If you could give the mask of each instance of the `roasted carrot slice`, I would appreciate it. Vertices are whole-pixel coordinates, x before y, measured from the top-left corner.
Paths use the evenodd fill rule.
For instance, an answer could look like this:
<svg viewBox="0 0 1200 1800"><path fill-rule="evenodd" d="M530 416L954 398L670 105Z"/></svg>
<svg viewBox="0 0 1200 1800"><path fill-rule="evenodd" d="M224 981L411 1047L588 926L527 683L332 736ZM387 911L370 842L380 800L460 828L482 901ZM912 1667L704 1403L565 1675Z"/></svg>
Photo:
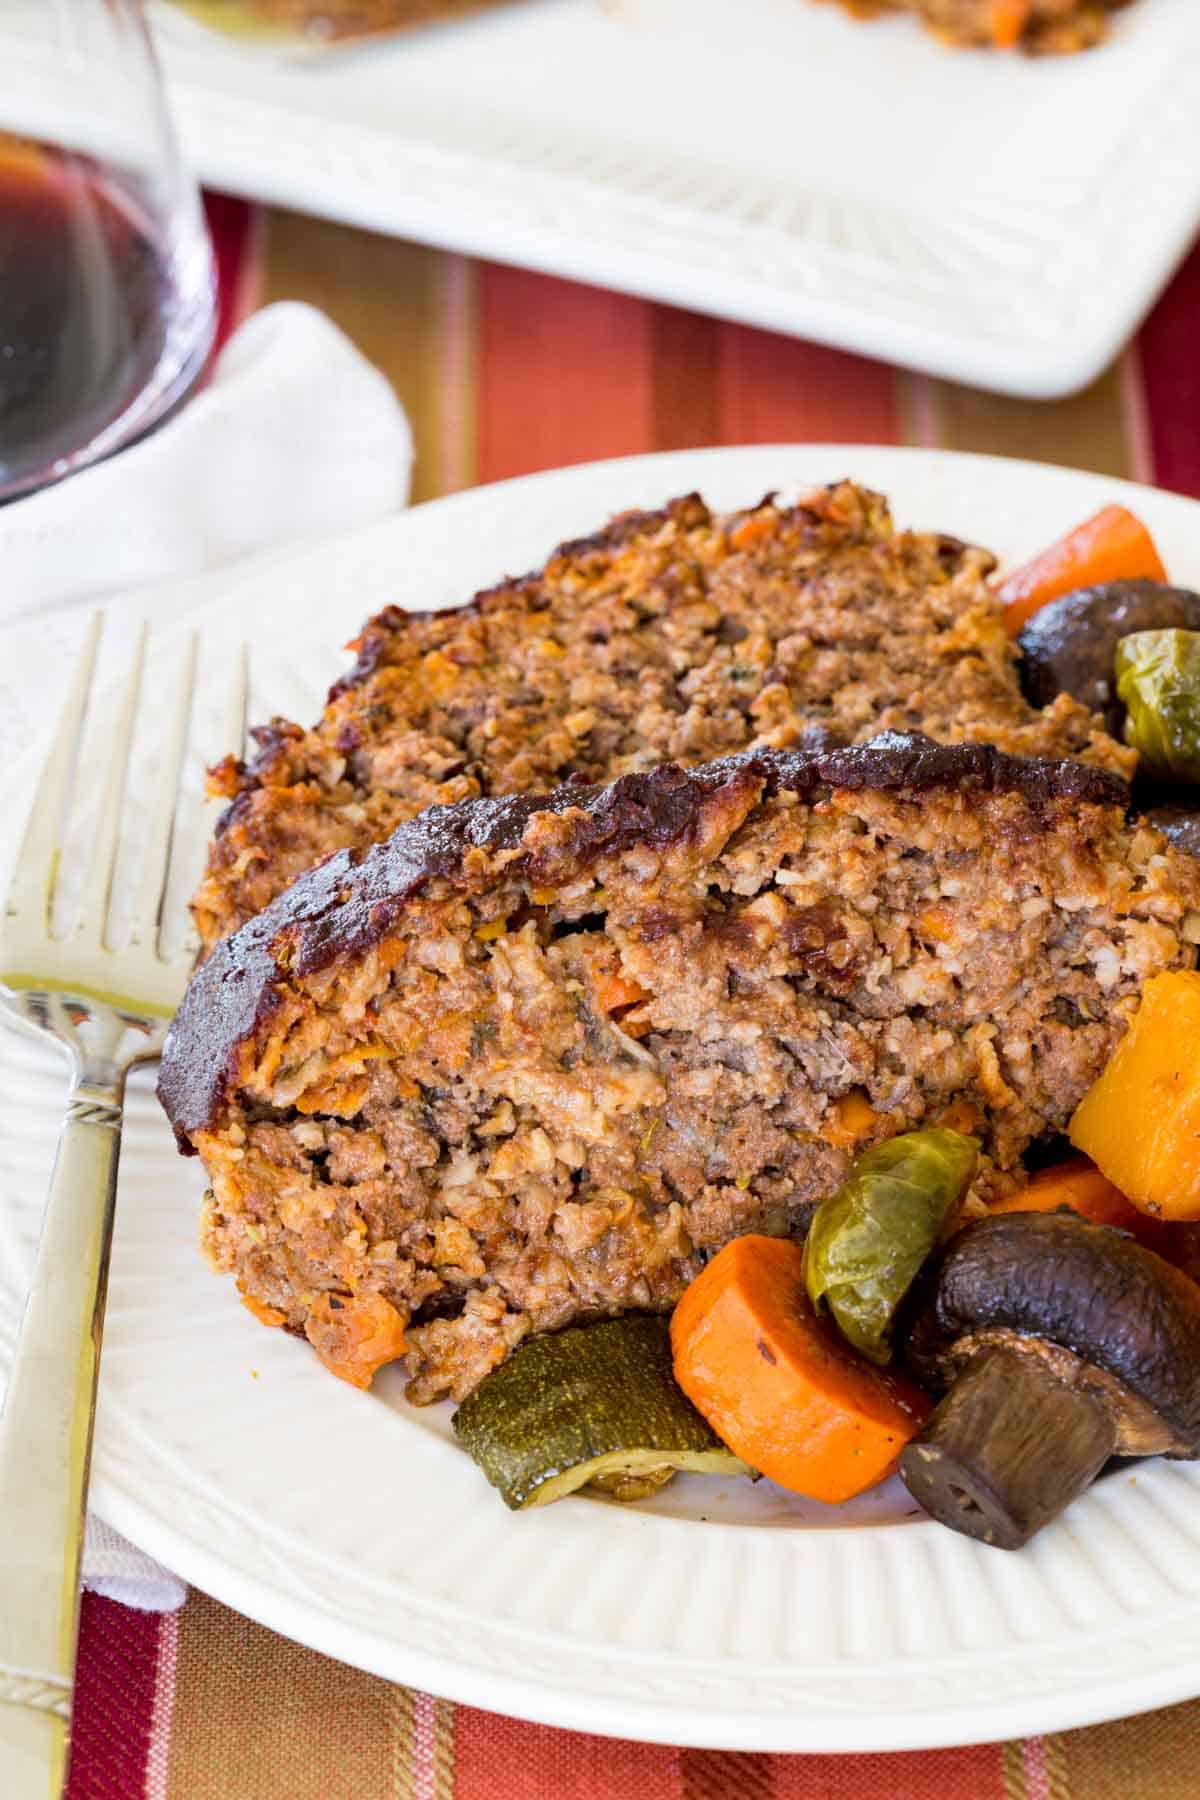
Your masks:
<svg viewBox="0 0 1200 1800"><path fill-rule="evenodd" d="M803 1285L803 1250L790 1240L747 1235L728 1244L688 1287L676 1308L671 1326L675 1376L685 1393L726 1444L754 1468L790 1490L826 1502L840 1502L875 1485L894 1470L903 1446L918 1433L932 1406L926 1397L903 1377L865 1362L816 1317Z"/></svg>
<svg viewBox="0 0 1200 1800"><path fill-rule="evenodd" d="M1076 1156L1037 1172L1025 1188L993 1204L990 1209L994 1213L1049 1211L1065 1206L1094 1222L1132 1231L1143 1222L1143 1216L1087 1157Z"/></svg>
<svg viewBox="0 0 1200 1800"><path fill-rule="evenodd" d="M1132 1234L1142 1243L1168 1259L1173 1260L1166 1242L1167 1232L1164 1224L1139 1210L1086 1156L1075 1156L1037 1172L1025 1188L992 1205L991 1212L1051 1211L1065 1206L1096 1223L1114 1227Z"/></svg>
<svg viewBox="0 0 1200 1800"><path fill-rule="evenodd" d="M1011 48L1017 45L1028 22L1032 9L1032 0L992 0L990 25L993 44L998 48Z"/></svg>
<svg viewBox="0 0 1200 1800"><path fill-rule="evenodd" d="M1118 580L1143 578L1164 581L1167 573L1151 536L1139 519L1122 505L1110 505L999 582L995 592L1005 606L1008 629L1015 637L1034 613L1049 602L1075 589Z"/></svg>

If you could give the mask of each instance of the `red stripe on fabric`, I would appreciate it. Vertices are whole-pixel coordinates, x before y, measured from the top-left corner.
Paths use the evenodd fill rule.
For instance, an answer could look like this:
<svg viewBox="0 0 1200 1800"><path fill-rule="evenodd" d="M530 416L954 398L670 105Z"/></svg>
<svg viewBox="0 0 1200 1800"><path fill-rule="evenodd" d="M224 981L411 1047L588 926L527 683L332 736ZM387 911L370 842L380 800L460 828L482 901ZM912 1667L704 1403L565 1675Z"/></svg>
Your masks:
<svg viewBox="0 0 1200 1800"><path fill-rule="evenodd" d="M653 365L653 442L651 448L664 451L713 445L720 442L719 373L721 349L721 325L710 317L656 304L650 308L650 336Z"/></svg>
<svg viewBox="0 0 1200 1800"><path fill-rule="evenodd" d="M1153 467L1153 478L1159 485L1200 498L1200 247L1199 243L1149 316L1140 333L1139 348Z"/></svg>
<svg viewBox="0 0 1200 1800"><path fill-rule="evenodd" d="M735 324L722 325L719 383L720 409L723 441L736 444L806 441L897 443L902 439L895 374L890 366L842 351Z"/></svg>
<svg viewBox="0 0 1200 1800"><path fill-rule="evenodd" d="M680 1753L681 1800L776 1800L773 1766L780 1759L764 1754L736 1752L684 1749Z"/></svg>
<svg viewBox="0 0 1200 1800"><path fill-rule="evenodd" d="M83 1597L73 1718L70 1772L66 1792L67 1800L140 1800L144 1793L157 1670L161 1616L133 1610L86 1592Z"/></svg>
<svg viewBox="0 0 1200 1800"><path fill-rule="evenodd" d="M820 1757L803 1755L773 1757L774 1800L863 1800L877 1796L882 1800L944 1800L951 1795L971 1800L1005 1800L1001 1747L993 1744L943 1751Z"/></svg>
<svg viewBox="0 0 1200 1800"><path fill-rule="evenodd" d="M650 306L633 298L498 265L484 264L479 271L479 383L478 480L486 482L562 465L638 452L653 447L653 423Z"/></svg>
<svg viewBox="0 0 1200 1800"><path fill-rule="evenodd" d="M215 349L219 350L239 321L239 300L247 259L252 251L252 230L255 209L245 201L223 194L207 192L203 196L206 216L213 247L217 278L217 313Z"/></svg>
<svg viewBox="0 0 1200 1800"><path fill-rule="evenodd" d="M455 1800L497 1800L503 1796L521 1800L679 1800L678 1750L601 1738L533 1725L459 1706L455 1723Z"/></svg>

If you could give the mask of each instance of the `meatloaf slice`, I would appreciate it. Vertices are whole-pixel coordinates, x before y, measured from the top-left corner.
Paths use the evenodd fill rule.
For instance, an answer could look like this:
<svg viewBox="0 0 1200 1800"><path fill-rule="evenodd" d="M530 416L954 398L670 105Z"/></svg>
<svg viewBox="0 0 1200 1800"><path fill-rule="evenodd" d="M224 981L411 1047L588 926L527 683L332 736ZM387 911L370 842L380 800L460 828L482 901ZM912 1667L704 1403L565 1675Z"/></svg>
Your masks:
<svg viewBox="0 0 1200 1800"><path fill-rule="evenodd" d="M597 783L668 760L692 765L751 746L791 747L813 730L860 741L883 729L922 730L943 741L987 741L1013 753L1079 757L1128 772L1133 755L1104 734L1099 720L1065 694L1043 713L1020 694L1015 650L986 580L992 557L944 535L895 531L882 498L844 482L787 507L770 498L751 510L719 518L694 494L658 512L625 514L593 537L560 546L542 570L487 591L457 610L420 615L389 607L362 631L355 668L333 690L321 721L310 731L280 719L256 732L259 750L248 769L229 762L216 772L216 785L233 799L216 835L194 913L206 947L233 930L325 854L378 841L425 806L482 795L549 790L572 775Z"/></svg>
<svg viewBox="0 0 1200 1800"><path fill-rule="evenodd" d="M1127 824L1125 784L1101 769L886 733L866 745L823 752L754 751L688 771L669 765L601 787L567 785L546 796L471 801L422 814L366 853L334 856L219 947L194 976L165 1049L159 1091L184 1151L199 1151L211 1177L203 1241L261 1318L304 1332L330 1367L362 1383L408 1339L413 1399L465 1394L525 1335L583 1317L670 1306L708 1253L739 1233L795 1231L840 1180L856 1147L937 1120L979 1132L985 1149L981 1194L1013 1183L1030 1140L1062 1128L1120 1037L1145 978L1191 962L1200 866L1143 823Z"/></svg>

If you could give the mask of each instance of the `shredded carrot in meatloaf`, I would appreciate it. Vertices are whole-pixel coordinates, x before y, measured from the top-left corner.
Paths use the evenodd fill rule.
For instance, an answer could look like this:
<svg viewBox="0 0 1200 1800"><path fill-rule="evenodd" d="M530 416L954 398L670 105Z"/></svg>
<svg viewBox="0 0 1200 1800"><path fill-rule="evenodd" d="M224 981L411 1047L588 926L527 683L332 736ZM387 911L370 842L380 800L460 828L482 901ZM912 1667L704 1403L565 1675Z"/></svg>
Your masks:
<svg viewBox="0 0 1200 1800"><path fill-rule="evenodd" d="M1126 772L1133 754L1104 734L1100 720L1064 693L1042 712L1023 699L1002 606L988 585L993 558L942 533L897 532L881 497L840 482L789 506L770 499L743 512L717 516L694 494L653 513L626 513L592 537L561 546L541 570L481 594L464 607L434 615L386 609L356 639L357 661L312 731L279 719L257 731L258 753L247 769L225 762L214 774L215 789L232 800L214 841L194 912L206 947L236 928L324 855L377 842L425 806L505 793L546 791L572 776L599 782L670 759L690 766L752 745L779 748L835 739L863 741L881 729L922 730L941 741L987 741L1013 753L1077 757Z"/></svg>
<svg viewBox="0 0 1200 1800"><path fill-rule="evenodd" d="M159 1087L183 1143L203 1155L212 1184L203 1231L209 1254L253 1302L307 1337L329 1368L359 1385L407 1346L413 1399L465 1394L527 1334L622 1310L669 1308L708 1255L742 1233L798 1234L862 1149L898 1132L951 1120L980 1137L984 1150L972 1206L1011 1189L1030 1141L1063 1128L1111 1054L1149 978L1192 965L1200 866L1144 824L1126 822L1127 787L1103 769L888 733L866 745L811 753L760 751L688 772L669 766L615 783L429 810L360 858L337 856L305 877L200 966L169 1038Z"/></svg>

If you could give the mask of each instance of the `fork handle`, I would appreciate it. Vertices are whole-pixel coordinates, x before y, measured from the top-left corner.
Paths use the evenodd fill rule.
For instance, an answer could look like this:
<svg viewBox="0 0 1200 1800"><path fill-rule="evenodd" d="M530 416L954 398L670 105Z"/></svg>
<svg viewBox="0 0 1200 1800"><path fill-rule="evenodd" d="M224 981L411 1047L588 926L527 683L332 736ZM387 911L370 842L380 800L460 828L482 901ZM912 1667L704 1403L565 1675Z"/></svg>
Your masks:
<svg viewBox="0 0 1200 1800"><path fill-rule="evenodd" d="M60 1134L35 1267L0 1424L0 1794L7 1800L57 1800L64 1785L78 1625L80 1565L122 1118L123 1076L106 1071L101 1078L76 1077Z"/></svg>

